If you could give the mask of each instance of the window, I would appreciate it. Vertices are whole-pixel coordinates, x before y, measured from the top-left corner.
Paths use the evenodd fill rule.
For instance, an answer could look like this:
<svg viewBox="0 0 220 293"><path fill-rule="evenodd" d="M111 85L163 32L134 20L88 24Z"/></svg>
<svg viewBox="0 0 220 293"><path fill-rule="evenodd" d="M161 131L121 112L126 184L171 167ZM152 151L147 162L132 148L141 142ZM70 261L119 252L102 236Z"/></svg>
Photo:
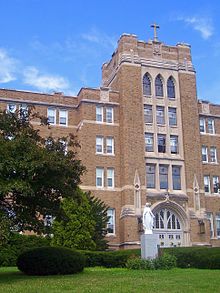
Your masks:
<svg viewBox="0 0 220 293"><path fill-rule="evenodd" d="M59 124L62 125L67 125L67 123L68 117L67 119L68 116L68 112L65 110L59 110Z"/></svg>
<svg viewBox="0 0 220 293"><path fill-rule="evenodd" d="M148 74L145 74L143 78L143 95L150 96L151 94L151 82L150 78Z"/></svg>
<svg viewBox="0 0 220 293"><path fill-rule="evenodd" d="M220 238L220 214L216 214L216 232L217 238Z"/></svg>
<svg viewBox="0 0 220 293"><path fill-rule="evenodd" d="M21 104L19 108L19 110L20 118L25 119L27 119L28 115L28 108L27 104Z"/></svg>
<svg viewBox="0 0 220 293"><path fill-rule="evenodd" d="M158 75L155 80L155 95L161 97L163 97L163 85L162 80L160 75Z"/></svg>
<svg viewBox="0 0 220 293"><path fill-rule="evenodd" d="M207 219L209 220L210 226L210 238L213 238L214 236L214 227L213 223L214 225L213 220L213 214L211 212L207 212L206 215Z"/></svg>
<svg viewBox="0 0 220 293"><path fill-rule="evenodd" d="M114 154L114 138L110 137L107 137L106 140L106 153L109 154Z"/></svg>
<svg viewBox="0 0 220 293"><path fill-rule="evenodd" d="M161 125L165 124L164 109L165 108L161 106L157 106L156 109L157 124L163 124Z"/></svg>
<svg viewBox="0 0 220 293"><path fill-rule="evenodd" d="M210 147L210 161L213 163L217 163L217 156L216 147Z"/></svg>
<svg viewBox="0 0 220 293"><path fill-rule="evenodd" d="M113 123L114 120L113 115L113 108L111 107L107 107L106 110L106 122L109 123Z"/></svg>
<svg viewBox="0 0 220 293"><path fill-rule="evenodd" d="M107 168L107 187L110 188L114 188L114 169L112 168Z"/></svg>
<svg viewBox="0 0 220 293"><path fill-rule="evenodd" d="M167 94L168 98L173 99L175 99L175 87L174 82L172 77L170 77L167 82Z"/></svg>
<svg viewBox="0 0 220 293"><path fill-rule="evenodd" d="M53 223L54 218L53 217L52 215L46 215L44 218L44 226L47 227L51 227Z"/></svg>
<svg viewBox="0 0 220 293"><path fill-rule="evenodd" d="M219 178L218 176L213 176L213 191L215 194L219 194L220 193Z"/></svg>
<svg viewBox="0 0 220 293"><path fill-rule="evenodd" d="M61 139L59 140L60 146L65 156L66 154L67 156L68 149L68 145L67 141Z"/></svg>
<svg viewBox="0 0 220 293"><path fill-rule="evenodd" d="M205 119L204 118L200 118L199 122L200 124L200 131L201 133L205 133L206 132L205 125Z"/></svg>
<svg viewBox="0 0 220 293"><path fill-rule="evenodd" d="M177 125L177 121L176 108L173 108L169 107L168 110L169 122L169 126L175 126Z"/></svg>
<svg viewBox="0 0 220 293"><path fill-rule="evenodd" d="M146 187L149 188L155 188L155 165L153 164L146 164Z"/></svg>
<svg viewBox="0 0 220 293"><path fill-rule="evenodd" d="M107 233L110 234L115 234L115 209L111 208L110 207L107 211L107 215L109 219L108 218L107 229Z"/></svg>
<svg viewBox="0 0 220 293"><path fill-rule="evenodd" d="M52 125L56 124L56 110L51 108L48 108L47 113L48 122L51 124L54 124Z"/></svg>
<svg viewBox="0 0 220 293"><path fill-rule="evenodd" d="M144 105L144 122L147 123L153 123L153 119L152 106L150 105Z"/></svg>
<svg viewBox="0 0 220 293"><path fill-rule="evenodd" d="M16 104L15 104L9 103L11 104L7 104L7 112L11 113L15 113L16 111Z"/></svg>
<svg viewBox="0 0 220 293"><path fill-rule="evenodd" d="M161 153L165 153L166 151L166 135L160 134L158 134L158 152Z"/></svg>
<svg viewBox="0 0 220 293"><path fill-rule="evenodd" d="M171 154L177 154L179 153L178 140L178 136L172 135L170 137L170 150Z"/></svg>
<svg viewBox="0 0 220 293"><path fill-rule="evenodd" d="M210 177L208 176L204 176L204 189L205 193L210 193Z"/></svg>
<svg viewBox="0 0 220 293"><path fill-rule="evenodd" d="M99 122L103 122L103 107L97 106L96 109L96 121Z"/></svg>
<svg viewBox="0 0 220 293"><path fill-rule="evenodd" d="M96 153L98 154L102 154L103 152L103 137L101 136L96 136Z"/></svg>
<svg viewBox="0 0 220 293"><path fill-rule="evenodd" d="M145 133L145 151L148 152L153 152L154 150L154 141L153 134L151 133Z"/></svg>
<svg viewBox="0 0 220 293"><path fill-rule="evenodd" d="M202 146L202 161L204 162L208 162L208 158L207 147L206 146Z"/></svg>
<svg viewBox="0 0 220 293"><path fill-rule="evenodd" d="M181 167L179 166L172 166L172 174L173 186L173 190L181 190Z"/></svg>
<svg viewBox="0 0 220 293"><path fill-rule="evenodd" d="M159 165L159 175L160 185L160 189L168 189L168 166L166 165Z"/></svg>
<svg viewBox="0 0 220 293"><path fill-rule="evenodd" d="M213 134L215 134L214 119L209 118L208 121L208 133Z"/></svg>
<svg viewBox="0 0 220 293"><path fill-rule="evenodd" d="M102 168L98 168L100 167L96 168L96 186L102 188L104 185L104 169Z"/></svg>

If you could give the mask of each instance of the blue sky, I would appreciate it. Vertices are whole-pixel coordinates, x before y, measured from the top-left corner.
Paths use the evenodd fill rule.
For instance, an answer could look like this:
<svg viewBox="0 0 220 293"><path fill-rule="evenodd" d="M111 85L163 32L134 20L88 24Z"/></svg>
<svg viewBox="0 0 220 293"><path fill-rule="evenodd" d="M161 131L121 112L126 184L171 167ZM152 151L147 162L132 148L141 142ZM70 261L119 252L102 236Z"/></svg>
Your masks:
<svg viewBox="0 0 220 293"><path fill-rule="evenodd" d="M169 45L175 45L179 42L191 43L192 49L193 62L197 72L197 89L199 98L209 100L214 103L220 103L220 1L216 0L212 1L178 1L120 0L105 1L101 0L83 0L79 1L69 0L0 0L1 15L0 20L0 87L44 92L62 91L67 94L76 94L81 87L99 87L101 80L101 67L103 63L109 60L116 46L118 39L122 33L132 33L137 35L139 39L147 41L154 36L150 24L156 21L160 26L159 39Z"/></svg>

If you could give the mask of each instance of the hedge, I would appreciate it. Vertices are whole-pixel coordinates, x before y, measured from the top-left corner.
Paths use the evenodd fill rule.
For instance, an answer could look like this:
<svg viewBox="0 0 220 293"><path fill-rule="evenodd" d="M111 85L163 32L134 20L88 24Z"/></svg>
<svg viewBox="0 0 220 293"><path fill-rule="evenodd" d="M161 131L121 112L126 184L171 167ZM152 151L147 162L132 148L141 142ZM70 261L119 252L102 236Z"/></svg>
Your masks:
<svg viewBox="0 0 220 293"><path fill-rule="evenodd" d="M141 252L139 248L134 250L128 250L108 251L103 252L89 251L79 251L85 256L86 260L86 267L90 267L101 266L109 268L124 267L126 266L126 263L129 258L133 256L140 256Z"/></svg>
<svg viewBox="0 0 220 293"><path fill-rule="evenodd" d="M85 258L80 252L65 248L61 247L42 247L40 248L35 248L24 252L18 257L17 262L17 266L19 270L28 275L54 275L61 274L59 275L72 274L77 273L83 271L85 264Z"/></svg>
<svg viewBox="0 0 220 293"><path fill-rule="evenodd" d="M161 253L167 253L175 256L177 260L177 267L184 268L191 268L212 269L220 269L220 247L213 247L215 248L209 247L180 247L176 248L165 248L161 249Z"/></svg>

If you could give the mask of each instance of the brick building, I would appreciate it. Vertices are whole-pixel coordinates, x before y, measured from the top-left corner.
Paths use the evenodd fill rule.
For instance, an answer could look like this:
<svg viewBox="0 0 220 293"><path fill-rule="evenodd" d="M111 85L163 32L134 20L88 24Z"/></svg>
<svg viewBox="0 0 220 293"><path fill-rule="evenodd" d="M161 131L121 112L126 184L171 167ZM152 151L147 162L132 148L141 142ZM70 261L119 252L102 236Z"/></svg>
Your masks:
<svg viewBox="0 0 220 293"><path fill-rule="evenodd" d="M101 198L109 207L108 241L112 248L133 248L140 245L141 223L141 216L145 202L150 202L152 210L155 216L154 233L158 234L158 243L162 246L174 246L207 245L220 246L220 192L218 184L220 173L220 105L215 105L205 101L198 101L196 91L196 74L192 63L190 45L180 43L175 46L167 46L156 39L147 42L141 41L134 35L123 34L118 41L118 46L108 63L102 65L102 85L99 89L82 88L76 97L65 96L61 93L48 94L2 89L0 91L1 108L11 111L33 104L38 112L48 117L52 128L42 130L42 135L64 136L73 133L77 135L81 145L79 156L87 169L81 188Z"/></svg>

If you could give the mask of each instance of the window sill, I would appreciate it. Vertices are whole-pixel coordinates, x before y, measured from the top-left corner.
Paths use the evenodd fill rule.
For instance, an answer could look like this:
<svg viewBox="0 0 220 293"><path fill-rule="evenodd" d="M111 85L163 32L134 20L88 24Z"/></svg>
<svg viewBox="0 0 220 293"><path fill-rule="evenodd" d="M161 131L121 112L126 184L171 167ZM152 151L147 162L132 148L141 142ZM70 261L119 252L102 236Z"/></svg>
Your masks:
<svg viewBox="0 0 220 293"><path fill-rule="evenodd" d="M114 233L108 233L107 232L106 237L116 237L116 234Z"/></svg>
<svg viewBox="0 0 220 293"><path fill-rule="evenodd" d="M95 153L95 155L98 155L110 157L115 157L115 154L99 153Z"/></svg>

